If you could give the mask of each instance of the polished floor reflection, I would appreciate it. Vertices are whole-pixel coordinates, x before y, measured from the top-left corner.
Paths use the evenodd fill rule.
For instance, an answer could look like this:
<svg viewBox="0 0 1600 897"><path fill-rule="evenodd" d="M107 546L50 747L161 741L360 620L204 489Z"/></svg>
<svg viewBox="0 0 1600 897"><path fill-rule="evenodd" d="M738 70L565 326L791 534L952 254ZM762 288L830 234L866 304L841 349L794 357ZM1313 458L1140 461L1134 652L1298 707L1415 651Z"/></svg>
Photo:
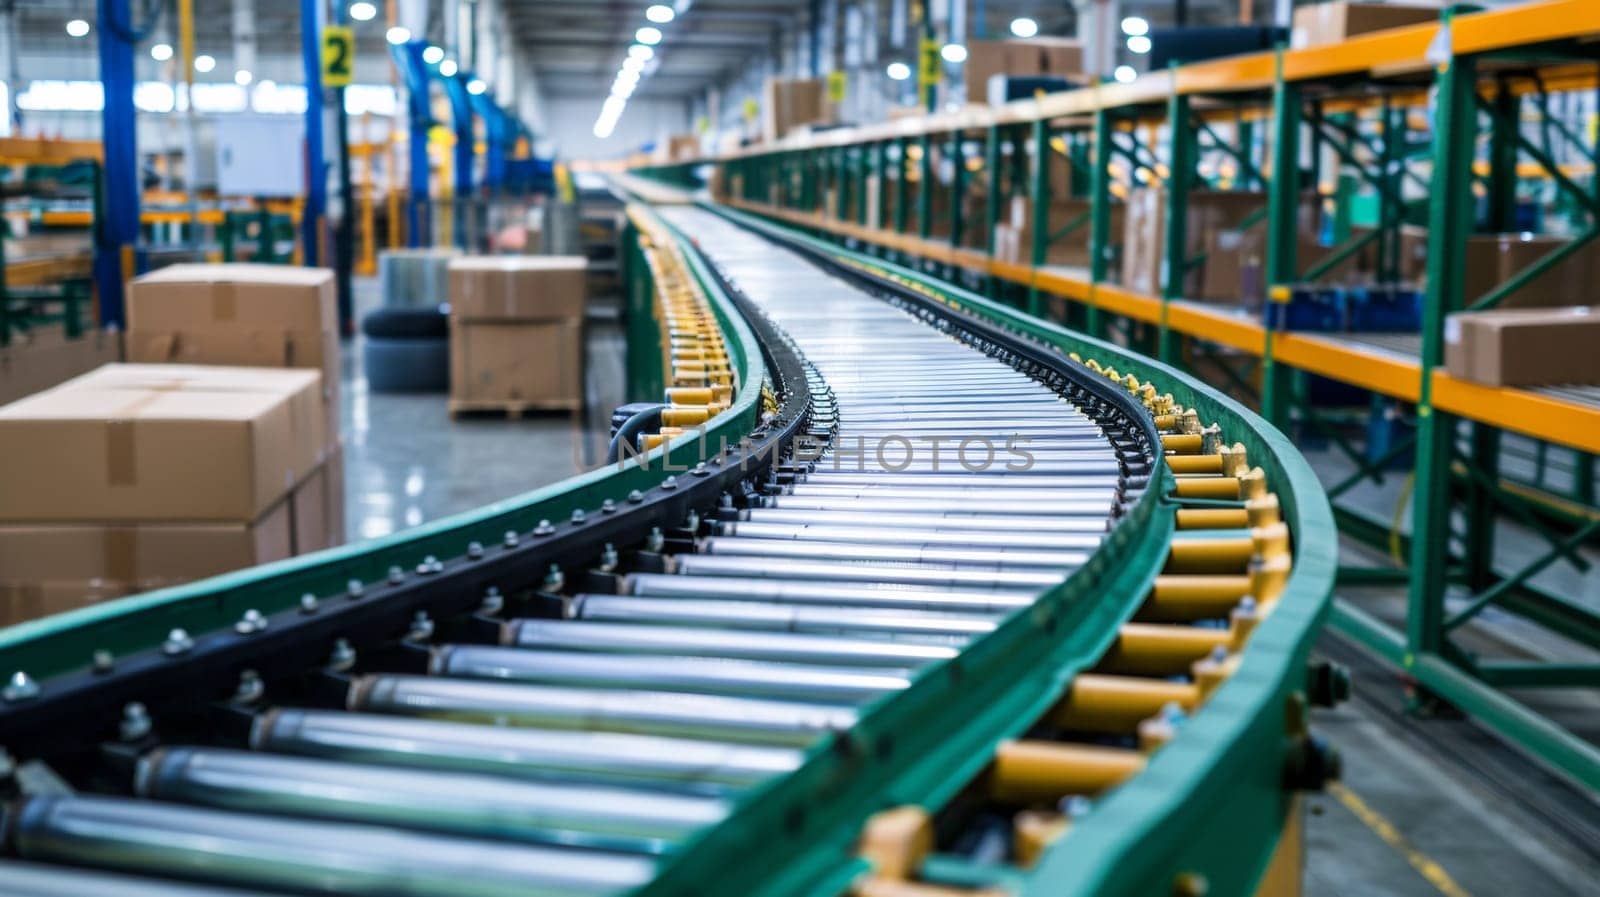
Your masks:
<svg viewBox="0 0 1600 897"><path fill-rule="evenodd" d="M623 401L624 343L619 327L611 321L588 322L587 385L589 418L554 414L517 420L483 416L451 420L444 394L385 394L369 392L361 366L361 336L347 343L343 355L343 427L346 457L347 540L354 541L379 537L546 485L596 465L604 459L606 428L611 409ZM375 284L357 282L358 308L369 308L376 298Z"/></svg>

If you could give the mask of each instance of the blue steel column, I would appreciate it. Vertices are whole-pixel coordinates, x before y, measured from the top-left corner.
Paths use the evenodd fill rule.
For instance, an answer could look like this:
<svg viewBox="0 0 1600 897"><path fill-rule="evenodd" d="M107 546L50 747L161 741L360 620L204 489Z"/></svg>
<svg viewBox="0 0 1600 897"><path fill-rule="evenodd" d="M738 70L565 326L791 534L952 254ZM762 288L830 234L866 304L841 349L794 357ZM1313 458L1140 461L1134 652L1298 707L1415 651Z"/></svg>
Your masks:
<svg viewBox="0 0 1600 897"><path fill-rule="evenodd" d="M302 258L307 266L317 266L320 261L321 239L327 200L326 185L327 178L323 129L324 101L321 74L322 0L301 0L301 24L303 61L306 79L305 150L307 188L301 223Z"/></svg>
<svg viewBox="0 0 1600 897"><path fill-rule="evenodd" d="M95 222L96 238L93 268L101 325L124 325L124 283L138 271L139 263L136 247L139 234L141 197L138 176L135 110L133 94L135 80L132 24L128 0L101 0L98 15L98 50L104 96L102 116L104 199L101 218Z"/></svg>
<svg viewBox="0 0 1600 897"><path fill-rule="evenodd" d="M473 189L474 144L473 111L466 85L471 75L459 71L455 76L440 78L444 85L451 110L452 128L455 138L453 170L454 174L454 196L452 212L453 229L456 245L467 250L466 204L471 202Z"/></svg>

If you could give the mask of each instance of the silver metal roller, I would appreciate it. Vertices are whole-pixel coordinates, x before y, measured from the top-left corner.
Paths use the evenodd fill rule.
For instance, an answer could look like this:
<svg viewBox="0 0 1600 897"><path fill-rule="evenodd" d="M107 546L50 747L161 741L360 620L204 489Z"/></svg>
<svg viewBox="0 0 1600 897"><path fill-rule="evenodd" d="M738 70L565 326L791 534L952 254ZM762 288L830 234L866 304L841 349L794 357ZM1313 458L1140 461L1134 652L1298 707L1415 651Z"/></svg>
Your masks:
<svg viewBox="0 0 1600 897"><path fill-rule="evenodd" d="M1117 495L1115 480L1110 486L1089 480L1090 485L1044 486L1034 489L1004 487L976 478L958 478L948 486L926 486L899 483L892 480L876 483L834 484L823 481L796 483L786 488L785 494L800 497L835 497L874 500L878 498L975 501L997 499L1010 502L1021 501L1044 503L1056 501L1097 502L1107 511Z"/></svg>
<svg viewBox="0 0 1600 897"><path fill-rule="evenodd" d="M1003 613L1032 604L1030 597L991 590L969 590L884 583L869 584L766 580L657 574L632 574L623 580L625 594L644 597L712 598L741 601L803 605L828 605L909 609L986 614Z"/></svg>
<svg viewBox="0 0 1600 897"><path fill-rule="evenodd" d="M741 519L758 522L855 526L879 526L893 528L906 528L1006 531L1023 529L1038 532L1103 534L1108 529L1106 520L1089 517L1041 517L1034 515L981 514L966 510L923 514L899 514L860 510L833 510L825 511L768 507L757 507L741 511Z"/></svg>
<svg viewBox="0 0 1600 897"><path fill-rule="evenodd" d="M1110 501L1092 501L1023 496L1009 496L993 499L961 496L933 499L900 498L874 495L870 500L870 506L888 513L932 513L962 510L980 514L1094 517L1103 520L1110 516ZM865 504L863 498L835 496L774 495L763 498L763 505L769 507L827 511L859 509Z"/></svg>
<svg viewBox="0 0 1600 897"><path fill-rule="evenodd" d="M1080 474L1044 473L1020 476L999 466L993 469L977 472L970 471L958 464L952 465L942 464L938 473L905 472L863 472L820 470L799 476L796 481L812 485L856 488L878 486L969 489L974 488L1029 488L1030 480L1037 481L1044 487L1114 488L1120 484L1116 475L1106 475L1093 469ZM1099 465L1083 465L1095 469Z"/></svg>
<svg viewBox="0 0 1600 897"><path fill-rule="evenodd" d="M562 897L617 894L642 885L652 877L656 864L649 858L602 852L510 844L368 826L212 810L122 798L75 796L29 798L16 815L12 836L16 852L25 859L55 861L234 884L372 897L430 897L444 893L459 897Z"/></svg>
<svg viewBox="0 0 1600 897"><path fill-rule="evenodd" d="M992 569L998 572L1012 567L1069 570L1082 565L1088 559L1084 552L1012 548L1008 546L957 547L887 544L856 544L833 541L787 540L776 542L729 537L711 537L699 541L701 551L708 555L780 558L799 558L860 563L918 564L971 570Z"/></svg>
<svg viewBox="0 0 1600 897"><path fill-rule="evenodd" d="M254 890L248 891L210 886L177 884L170 881L107 873L86 871L58 866L0 860L0 897L283 897Z"/></svg>
<svg viewBox="0 0 1600 897"><path fill-rule="evenodd" d="M1043 533L1020 527L1011 530L909 529L891 526L853 526L849 525L768 523L749 521L730 521L717 524L718 532L722 535L751 539L831 541L853 543L879 543L922 547L941 546L997 546L1032 549L1093 551L1103 540L1099 534L1075 533Z"/></svg>
<svg viewBox="0 0 1600 897"><path fill-rule="evenodd" d="M956 649L946 646L794 633L751 633L711 627L642 625L574 620L518 619L506 623L503 642L514 647L654 655L701 656L789 662L908 668L956 656ZM582 606L582 595L576 603Z"/></svg>
<svg viewBox="0 0 1600 897"><path fill-rule="evenodd" d="M226 809L345 820L490 838L654 854L727 816L729 805L725 799L587 784L561 784L508 780L499 776L410 770L384 766L282 756L235 750L183 747L155 751L139 760L134 791L141 796Z"/></svg>
<svg viewBox="0 0 1600 897"><path fill-rule="evenodd" d="M671 692L790 699L819 702L860 703L909 686L910 672L902 669L856 668L681 656L616 655L472 645L446 645L434 649L429 672L443 676L501 680L584 688L654 688Z"/></svg>
<svg viewBox="0 0 1600 897"><path fill-rule="evenodd" d="M749 787L798 768L804 755L794 749L642 735L497 726L334 711L281 709L259 716L252 729L251 746L258 750L422 769L482 773L519 779L637 784L706 793Z"/></svg>
<svg viewBox="0 0 1600 897"><path fill-rule="evenodd" d="M583 620L618 621L698 626L713 625L735 629L806 633L847 633L857 635L941 636L962 639L993 630L995 619L977 614L920 610L926 603L925 599L912 609L818 605L791 606L764 602L685 598L636 598L620 596L581 595L575 604L575 612Z"/></svg>
<svg viewBox="0 0 1600 897"><path fill-rule="evenodd" d="M1014 570L1001 571L952 569L927 566L895 566L887 564L860 564L789 559L764 560L760 558L684 555L673 559L677 572L701 576L727 576L797 580L816 580L859 583L870 582L961 588L1019 589L1041 591L1060 582L1064 574L1055 571Z"/></svg>
<svg viewBox="0 0 1600 897"><path fill-rule="evenodd" d="M825 733L848 730L856 721L854 709L840 705L631 689L584 689L427 676L379 675L358 679L352 686L349 703L352 710L526 726L619 732L756 743L803 746Z"/></svg>

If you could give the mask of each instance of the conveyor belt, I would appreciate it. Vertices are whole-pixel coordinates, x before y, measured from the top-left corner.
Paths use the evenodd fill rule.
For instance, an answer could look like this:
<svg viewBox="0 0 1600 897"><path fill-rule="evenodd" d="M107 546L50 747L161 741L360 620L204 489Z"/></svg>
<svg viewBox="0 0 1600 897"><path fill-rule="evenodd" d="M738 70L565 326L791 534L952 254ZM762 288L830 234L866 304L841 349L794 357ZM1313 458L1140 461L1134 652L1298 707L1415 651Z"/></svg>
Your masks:
<svg viewBox="0 0 1600 897"><path fill-rule="evenodd" d="M883 295L705 210L675 209L666 216L715 269L672 272L675 290L714 277L762 336L773 400L751 435L785 444L743 475L764 442L724 450L644 494L506 536L496 549L473 543L462 557L391 568L385 581L355 578L343 593L306 592L295 609L242 616L228 631L198 639L177 629L155 650L124 660L96 654L93 668L39 686L19 674L0 709L0 745L20 750L27 775L0 776L0 852L29 864L16 893L49 895L51 869L81 895L112 894L171 880L256 892L418 895L618 894L646 886L684 894L682 857L791 856L801 838L716 848L751 836L750 811L776 794L817 787L819 776L864 776L900 757L867 720L909 696L926 733L963 733L973 709L939 708L935 682L1003 664L996 638L1044 660L1061 644L1104 657L1096 674L1017 669L1018 682L989 680L1020 716L1005 729L1027 737L997 745L981 734L928 811L894 812L859 829L874 874L849 887L854 849L788 880L785 870L728 869L821 893L934 894L918 883L936 810L948 849L972 862L1032 864L1099 796L1133 776L1237 666L1237 652L1285 587L1289 540L1261 476L1189 413L1095 364L1070 369L969 319ZM1149 526L1157 426L1179 478L1175 496L1198 500L1153 587L1131 551L1130 508ZM1097 563L1096 581L1137 584L1070 612L1086 628L1055 634L1061 584ZM828 774L818 763L839 751L855 760ZM419 609L397 633L389 606ZM1143 601L1142 619L1113 630ZM97 719L113 700L121 719Z"/></svg>

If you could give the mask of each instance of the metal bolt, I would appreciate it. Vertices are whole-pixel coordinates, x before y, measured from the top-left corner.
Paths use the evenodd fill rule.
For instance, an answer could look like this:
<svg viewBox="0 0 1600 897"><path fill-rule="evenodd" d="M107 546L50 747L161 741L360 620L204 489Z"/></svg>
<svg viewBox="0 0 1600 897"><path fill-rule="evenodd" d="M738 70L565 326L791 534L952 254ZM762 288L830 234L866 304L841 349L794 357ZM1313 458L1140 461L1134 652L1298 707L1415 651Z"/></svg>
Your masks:
<svg viewBox="0 0 1600 897"><path fill-rule="evenodd" d="M586 515L582 509L574 509L571 514L570 520L573 525L580 525L584 523L586 519Z"/></svg>
<svg viewBox="0 0 1600 897"><path fill-rule="evenodd" d="M546 519L541 519L533 532L538 536L546 536L554 533L554 527L550 520Z"/></svg>
<svg viewBox="0 0 1600 897"><path fill-rule="evenodd" d="M708 476L710 472L704 462L701 462L696 464L692 471L693 475L700 477Z"/></svg>
<svg viewBox="0 0 1600 897"><path fill-rule="evenodd" d="M136 741L143 738L151 732L152 722L145 706L139 702L131 702L125 705L119 727L119 735L123 741Z"/></svg>
<svg viewBox="0 0 1600 897"><path fill-rule="evenodd" d="M38 683L24 671L18 671L13 673L6 686L0 691L0 695L6 702L19 702L36 697L40 691Z"/></svg>
<svg viewBox="0 0 1600 897"><path fill-rule="evenodd" d="M611 514L615 512L616 508L615 502L610 498L603 500L601 507L601 512L604 514Z"/></svg>
<svg viewBox="0 0 1600 897"><path fill-rule="evenodd" d="M1206 877L1197 873L1187 872L1180 874L1174 879L1172 893L1175 897L1205 897L1209 892L1209 883Z"/></svg>
<svg viewBox="0 0 1600 897"><path fill-rule="evenodd" d="M1162 718L1170 724L1175 725L1184 721L1187 717L1185 712L1182 706L1176 702L1169 702L1162 707L1161 714Z"/></svg>
<svg viewBox="0 0 1600 897"><path fill-rule="evenodd" d="M627 497L628 502L634 504L642 503L644 499L643 493L639 490L635 489L630 491Z"/></svg>
<svg viewBox="0 0 1600 897"><path fill-rule="evenodd" d="M350 579L347 583L346 592L348 597L352 599L360 598L364 592L364 585L360 580L354 579Z"/></svg>
<svg viewBox="0 0 1600 897"><path fill-rule="evenodd" d="M243 636L264 630L267 626L267 619L257 609L248 609L234 627L235 631Z"/></svg>
<svg viewBox="0 0 1600 897"><path fill-rule="evenodd" d="M443 568L442 562L432 555L426 555L422 562L417 565L416 572L420 575L428 575L441 572Z"/></svg>
<svg viewBox="0 0 1600 897"><path fill-rule="evenodd" d="M111 652L102 649L94 652L91 660L92 670L98 674L102 674L111 671L114 665L114 658Z"/></svg>
<svg viewBox="0 0 1600 897"><path fill-rule="evenodd" d="M309 592L302 595L299 602L301 611L307 614L314 613L318 610L319 604L318 597Z"/></svg>
<svg viewBox="0 0 1600 897"><path fill-rule="evenodd" d="M645 543L645 550L654 553L658 553L664 548L664 535L659 527L652 527Z"/></svg>
<svg viewBox="0 0 1600 897"><path fill-rule="evenodd" d="M246 670L241 673L233 698L234 702L240 704L252 704L261 699L265 690L264 684L256 670Z"/></svg>
<svg viewBox="0 0 1600 897"><path fill-rule="evenodd" d="M418 610L414 616L411 627L405 638L414 641L424 641L432 637L434 630L434 624L426 611Z"/></svg>
<svg viewBox="0 0 1600 897"><path fill-rule="evenodd" d="M14 776L16 769L16 762L13 756L3 748L0 748L0 782L6 781Z"/></svg>
<svg viewBox="0 0 1600 897"><path fill-rule="evenodd" d="M676 489L678 484L675 476L667 476L660 485L662 489L668 491Z"/></svg>
<svg viewBox="0 0 1600 897"><path fill-rule="evenodd" d="M564 585L564 576L559 566L555 564L551 564L546 576L543 581L542 586L543 590L549 592L558 592Z"/></svg>
<svg viewBox="0 0 1600 897"><path fill-rule="evenodd" d="M484 554L484 548L480 541L471 541L467 548L467 557L473 560L480 559Z"/></svg>
<svg viewBox="0 0 1600 897"><path fill-rule="evenodd" d="M504 607L504 597L498 587L491 586L486 590L478 612L487 615L494 615L502 611Z"/></svg>
<svg viewBox="0 0 1600 897"><path fill-rule="evenodd" d="M619 563L619 556L613 544L608 542L604 546L600 561L600 571L608 573L614 571Z"/></svg>
<svg viewBox="0 0 1600 897"><path fill-rule="evenodd" d="M503 536L502 543L505 548L511 548L516 547L519 543L519 535L513 530L507 530Z"/></svg>
<svg viewBox="0 0 1600 897"><path fill-rule="evenodd" d="M162 653L168 656L175 656L188 652L193 646L193 640L183 628L175 628L170 631L168 636L162 646Z"/></svg>
<svg viewBox="0 0 1600 897"><path fill-rule="evenodd" d="M1212 662L1221 663L1227 660L1229 653L1226 647L1217 644L1212 650L1209 658Z"/></svg>
<svg viewBox="0 0 1600 897"><path fill-rule="evenodd" d="M691 510L685 518L685 528L692 532L698 531L700 524L700 517L696 511Z"/></svg>
<svg viewBox="0 0 1600 897"><path fill-rule="evenodd" d="M328 668L338 672L343 672L354 666L357 658L356 651L346 638L337 638L329 657Z"/></svg>
<svg viewBox="0 0 1600 897"><path fill-rule="evenodd" d="M1076 819L1087 815L1092 809L1093 805L1091 799L1084 795L1070 795L1059 802L1058 806L1061 812L1070 818Z"/></svg>
<svg viewBox="0 0 1600 897"><path fill-rule="evenodd" d="M390 567L388 573L388 582L392 585L403 583L405 576L403 569L400 566L396 565Z"/></svg>
<svg viewBox="0 0 1600 897"><path fill-rule="evenodd" d="M1246 595L1241 598L1237 606L1238 611L1247 614L1252 614L1257 610L1258 604L1256 597Z"/></svg>

